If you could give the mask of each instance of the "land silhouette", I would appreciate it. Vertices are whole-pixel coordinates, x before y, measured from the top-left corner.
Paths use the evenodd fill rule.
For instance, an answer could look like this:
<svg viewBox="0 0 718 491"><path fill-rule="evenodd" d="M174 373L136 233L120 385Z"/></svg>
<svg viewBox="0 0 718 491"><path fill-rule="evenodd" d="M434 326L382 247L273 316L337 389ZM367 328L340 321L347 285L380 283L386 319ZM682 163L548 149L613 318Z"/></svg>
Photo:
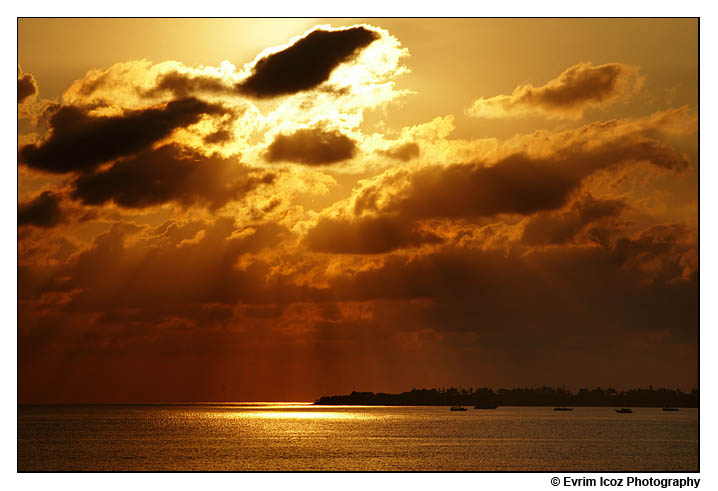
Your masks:
<svg viewBox="0 0 718 491"><path fill-rule="evenodd" d="M463 405L492 407L497 406L595 406L618 407L622 406L635 407L698 407L699 399L698 389L693 389L690 393L664 388L655 389L651 386L647 389L642 388L619 391L613 388L603 389L599 387L593 389L581 388L576 394L566 389L554 387L499 389L495 391L489 388L448 388L416 389L398 394L365 392L353 392L348 395L340 395L324 396L315 401L314 405L396 405L419 406L446 406Z"/></svg>

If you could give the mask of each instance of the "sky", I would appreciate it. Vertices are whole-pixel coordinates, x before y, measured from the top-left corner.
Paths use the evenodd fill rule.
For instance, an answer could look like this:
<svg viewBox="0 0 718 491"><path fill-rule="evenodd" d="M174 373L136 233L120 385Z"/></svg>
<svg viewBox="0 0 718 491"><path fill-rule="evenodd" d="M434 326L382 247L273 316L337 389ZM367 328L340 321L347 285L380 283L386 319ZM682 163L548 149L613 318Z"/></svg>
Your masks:
<svg viewBox="0 0 718 491"><path fill-rule="evenodd" d="M18 24L18 401L27 402L311 401L323 395L360 391L391 392L434 387L671 387L687 391L698 386L698 21L694 19L19 19Z"/></svg>

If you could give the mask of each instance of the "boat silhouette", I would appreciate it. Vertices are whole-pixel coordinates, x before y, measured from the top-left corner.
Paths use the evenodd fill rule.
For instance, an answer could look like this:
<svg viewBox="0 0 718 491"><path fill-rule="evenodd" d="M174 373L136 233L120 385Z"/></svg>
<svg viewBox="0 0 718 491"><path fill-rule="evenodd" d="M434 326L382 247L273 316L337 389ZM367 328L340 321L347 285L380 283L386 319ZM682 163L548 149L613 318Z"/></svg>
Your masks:
<svg viewBox="0 0 718 491"><path fill-rule="evenodd" d="M629 408L622 408L620 409L616 409L616 412L619 413L624 413L626 414L634 412Z"/></svg>
<svg viewBox="0 0 718 491"><path fill-rule="evenodd" d="M455 406L451 407L450 411L467 411L467 409L459 405L460 406Z"/></svg>

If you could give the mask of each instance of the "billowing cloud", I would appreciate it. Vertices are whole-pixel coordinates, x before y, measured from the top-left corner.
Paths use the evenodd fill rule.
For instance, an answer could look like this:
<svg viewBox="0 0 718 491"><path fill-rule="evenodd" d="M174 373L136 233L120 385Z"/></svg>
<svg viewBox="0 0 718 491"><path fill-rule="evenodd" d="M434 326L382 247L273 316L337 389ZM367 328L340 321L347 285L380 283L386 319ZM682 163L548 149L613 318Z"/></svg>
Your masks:
<svg viewBox="0 0 718 491"><path fill-rule="evenodd" d="M650 276L659 282L676 283L682 280L697 283L698 269L697 228L683 223L672 223L652 226L631 236L621 236L614 240L613 256L621 265L625 269L634 269Z"/></svg>
<svg viewBox="0 0 718 491"><path fill-rule="evenodd" d="M61 106L49 119L51 134L42 142L22 147L19 153L19 161L34 169L55 173L62 173L91 170L100 164L122 156L131 155L146 149L154 143L170 135L174 130L197 123L205 115L225 115L229 110L220 105L207 103L193 98L170 102L162 107L154 107L141 110L129 111L120 116L93 116L80 107L70 106Z"/></svg>
<svg viewBox="0 0 718 491"><path fill-rule="evenodd" d="M593 360L612 359L618 366L611 364L607 378L615 377L638 356L660 356L668 365L662 377L677 369L683 377L695 371L698 365L690 355L676 354L694 352L698 333L696 234L679 223L645 230L603 246L559 246L529 251L519 248L511 252L448 247L434 253L408 256L398 255L387 258L381 266L336 277L330 284L335 295L365 301L412 301L415 311L404 319L405 337L435 346L442 345L458 357L464 348L466 357L459 366L479 367L471 360L479 353L490 360L485 369L507 370L520 380L528 379L510 366L517 361L541 368L541 374L527 383L537 383L549 373L560 378L568 352L580 371L573 383L598 374L590 369ZM661 344L665 354L659 355L656 350ZM641 376L656 372L653 367Z"/></svg>
<svg viewBox="0 0 718 491"><path fill-rule="evenodd" d="M511 95L500 95L476 100L466 112L469 116L489 118L516 117L536 115L554 118L580 119L588 108L604 106L633 94L642 86L643 78L639 76L637 68L619 63L612 63L595 66L588 62L582 62L567 69L556 78L541 86L537 87L527 84L516 87Z"/></svg>
<svg viewBox="0 0 718 491"><path fill-rule="evenodd" d="M224 99L236 92L233 87L241 78L234 65L226 61L215 67L209 66L191 67L177 61L166 61L154 64L147 60L121 61L105 68L90 70L82 77L74 81L62 96L62 104L82 106L109 101L126 108L141 108L147 105L147 99L157 99L157 102L165 102L169 99L182 99L199 96L222 95Z"/></svg>
<svg viewBox="0 0 718 491"><path fill-rule="evenodd" d="M407 219L479 217L501 214L527 214L561 208L588 177L601 171L618 168L634 162L647 161L659 168L681 172L689 165L687 156L671 147L637 132L633 126L607 123L589 126L556 134L536 134L524 139L519 151L508 148L509 153L491 164L481 162L421 167L413 171L403 170L388 173L358 190L354 199L355 213L397 213Z"/></svg>
<svg viewBox="0 0 718 491"><path fill-rule="evenodd" d="M234 139L234 135L231 130L225 129L221 129L207 135L203 137L203 142L209 144L221 144L225 143L230 142Z"/></svg>
<svg viewBox="0 0 718 491"><path fill-rule="evenodd" d="M52 227L62 222L64 218L60 205L62 199L61 196L50 191L45 191L27 202L21 202L18 206L18 226L29 225L33 225L39 227Z"/></svg>
<svg viewBox="0 0 718 491"><path fill-rule="evenodd" d="M54 266L34 271L29 269L23 272L21 295L28 298L51 291L74 292L72 299L73 308L82 311L133 309L153 310L160 308L190 303L220 303L231 304L239 301L269 303L273 298L280 299L283 287L278 277L271 282L269 265L260 258L253 259L241 268L237 263L241 257L256 254L275 246L289 235L289 231L277 223L263 223L238 226L231 217L221 217L211 221L198 220L181 222L168 221L157 227L140 227L135 224L118 223L96 237L88 248L72 257L59 267ZM125 283L119 294L116 286ZM289 297L299 294L288 292Z"/></svg>
<svg viewBox="0 0 718 491"><path fill-rule="evenodd" d="M553 244L561 244L569 242L580 232L585 229L588 225L595 224L603 219L617 217L627 206L624 201L615 199L597 199L588 195L574 202L568 210L556 212L545 212L533 215L524 227L522 238L523 242L530 245ZM600 237L595 231L593 238L597 241Z"/></svg>
<svg viewBox="0 0 718 491"><path fill-rule="evenodd" d="M19 105L38 93L38 86L36 81L32 74L24 73L19 65L18 66L17 92L18 102Z"/></svg>
<svg viewBox="0 0 718 491"><path fill-rule="evenodd" d="M296 38L287 46L266 50L249 65L249 74L241 81L233 80L239 76L232 65L227 65L222 72L209 69L192 69L179 65L174 66L167 64L163 67L146 67L155 77L152 87L138 86L138 93L145 97L156 97L168 93L176 97L186 97L199 94L243 95L261 99L293 94L312 89L329 80L332 73L341 64L351 61L367 46L381 37L379 32L364 26L337 29L324 26L313 29L302 37ZM96 73L76 89L79 94L87 96L110 83L109 77L116 74L116 70ZM326 89L341 94L342 90Z"/></svg>
<svg viewBox="0 0 718 491"><path fill-rule="evenodd" d="M468 369L481 376L490 381L510 380L509 384L540 384L549 375L573 384L584 384L587 378L611 380L619 376L639 358L643 360L631 375L639 378L656 376L656 367L642 369L642 363L655 356L661 359L660 376L680 379L697 371L695 358L698 318L697 293L696 231L676 223L639 231L601 246L559 244L550 248L499 250L449 246L427 254L397 254L386 257L378 266L337 274L329 284L335 299L368 303L371 321L356 331L343 318L331 332L357 350L362 334L390 337L402 343L401 357L424 353L431 358L441 357L450 367L454 358L457 367L448 369L453 379ZM535 376L526 374L525 368L514 368L515 363L528 364L540 372ZM566 376L565 367L568 361L580 372ZM596 372L594 364L603 359L612 361Z"/></svg>
<svg viewBox="0 0 718 491"><path fill-rule="evenodd" d="M231 107L235 114L221 118L206 118L188 131L180 131L172 137L199 148L211 145L211 150L220 151L226 156L240 152L247 161L263 160L264 144L261 148L256 145L279 133L287 135L304 128L311 128L321 124L331 130L358 135L365 111L384 106L411 92L407 89L397 89L395 80L409 70L400 62L409 53L395 37L385 30L374 26L356 26L336 30L329 26L318 26L300 36L292 39L289 44L266 49L239 70L230 61L223 61L217 66L189 66L177 61L166 61L155 64L147 60L119 62L106 68L90 70L63 93L61 100L62 104L83 107L111 106L113 113L144 109L150 104L160 104L176 98L199 97L206 102ZM241 85L252 81L271 81L275 70L279 70L279 85L290 80L287 69L296 70L300 79L310 78L328 64L327 79L318 85L274 98L248 96ZM309 50L316 50L319 58L302 57L298 65L294 55L308 55ZM110 109L98 109L93 114L107 114ZM362 36L366 36L372 41L364 45ZM335 36L342 40L335 43Z"/></svg>
<svg viewBox="0 0 718 491"><path fill-rule="evenodd" d="M310 124L319 115L336 112L361 120L356 114L411 92L405 89L397 90L392 81L408 71L399 61L409 53L396 38L385 30L374 26L356 26L337 30L329 26L318 26L302 36L294 38L286 45L266 49L240 71L226 59L217 66L189 66L177 61L166 61L154 64L146 59L120 62L103 69L93 69L74 82L62 95L62 102L67 105L88 105L110 100L126 108L142 108L149 99L158 102L173 98L201 97L208 100L253 107L259 98L271 126L284 125L289 120L300 119L302 124ZM275 95L296 95L282 99L268 106L262 102Z"/></svg>
<svg viewBox="0 0 718 491"><path fill-rule="evenodd" d="M420 148L418 144L414 142L408 142L401 145L383 150L378 152L380 155L384 155L389 157L395 159L405 162L417 157L420 155Z"/></svg>
<svg viewBox="0 0 718 491"><path fill-rule="evenodd" d="M352 158L356 152L356 143L350 138L336 130L332 131L317 127L313 128L300 129L288 135L278 134L268 148L265 157L268 162L288 161L309 165L316 165L331 164Z"/></svg>
<svg viewBox="0 0 718 491"><path fill-rule="evenodd" d="M296 41L285 49L263 56L254 62L250 76L238 85L239 90L254 97L263 98L292 94L313 88L328 80L333 70L341 64L350 60L362 49L380 37L378 33L363 26L357 26L345 29L315 29Z"/></svg>
<svg viewBox="0 0 718 491"><path fill-rule="evenodd" d="M148 90L142 91L143 96L153 97L169 91L175 98L185 98L200 93L230 94L234 91L233 87L225 82L220 78L202 74L195 75L182 73L177 71L171 71L159 75L155 86Z"/></svg>
<svg viewBox="0 0 718 491"><path fill-rule="evenodd" d="M169 144L117 162L108 169L79 176L73 184L74 188L72 196L86 204L98 205L111 201L123 207L140 208L170 202L174 202L187 206L197 203L216 208L232 200L240 199L258 186L270 184L276 179L274 174L261 171L252 171L238 162L236 158L224 158L217 155L206 157L197 151L174 144Z"/></svg>
<svg viewBox="0 0 718 491"><path fill-rule="evenodd" d="M596 282L607 281L616 287L623 282L628 282L621 288L639 290L638 285L666 285L697 281L697 264L693 261L697 237L694 229L681 224L668 224L642 230L633 235L621 237L604 246L591 245L529 250L517 248L507 255L505 251L462 248L447 246L438 251L420 255L391 255L378 267L336 277L330 285L338 298L360 300L387 298L423 298L444 299L471 297L474 301L509 308L519 302L511 302L510 297L525 289L527 297L537 284L548 284L554 277L553 288L565 289L565 295L599 301L607 284L600 286L585 279L594 278ZM562 307L554 305L537 305L558 315ZM499 294L505 297L493 303L487 298ZM486 316L494 321L501 316ZM483 292L484 298L477 297L478 292ZM527 298L524 306L532 303Z"/></svg>
<svg viewBox="0 0 718 491"><path fill-rule="evenodd" d="M352 254L375 254L388 252L396 249L413 247L428 243L440 243L443 239L430 232L418 230L413 223L395 219L390 217L365 217L354 220L347 220L323 218L307 234L305 241L308 248L315 251L331 253Z"/></svg>
<svg viewBox="0 0 718 491"><path fill-rule="evenodd" d="M578 197L587 182L602 173L611 176L640 161L652 164L655 171L685 172L689 164L688 156L654 138L664 132L683 132L696 123L689 113L677 113L654 115L635 121L614 121L593 124L562 132L540 132L516 138L493 150L494 160L452 164L422 164L391 169L373 178L360 181L350 197L327 208L307 230L304 243L309 249L324 252L377 254L399 249L439 243L449 237L473 236L476 230L462 230L454 221L482 222L482 226L502 222L506 215L526 216L525 228L515 228L503 234L489 227L478 235L490 234L479 241L520 242L533 245L565 243L584 230L592 241L605 242L605 228L597 227L586 230L587 225L616 225L605 221L618 215L627 205L623 199L609 198Z"/></svg>

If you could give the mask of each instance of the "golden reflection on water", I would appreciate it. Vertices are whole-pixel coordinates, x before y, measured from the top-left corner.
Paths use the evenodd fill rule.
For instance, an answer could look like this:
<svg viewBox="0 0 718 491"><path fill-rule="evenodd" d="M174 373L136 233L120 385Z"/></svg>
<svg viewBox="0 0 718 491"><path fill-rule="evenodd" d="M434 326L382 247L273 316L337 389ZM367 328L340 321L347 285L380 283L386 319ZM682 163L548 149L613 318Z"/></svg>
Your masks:
<svg viewBox="0 0 718 491"><path fill-rule="evenodd" d="M457 414L444 407L362 407L273 404L222 404L218 405L18 407L18 470L29 471L344 471L567 471L644 470L695 471L698 467L698 410L682 410L676 415L653 409L636 409L630 422L609 408L578 408L569 415L554 413L552 408L519 407Z"/></svg>
<svg viewBox="0 0 718 491"><path fill-rule="evenodd" d="M349 411L326 410L330 407L319 407L306 404L287 404L285 405L273 404L249 407L243 406L241 410L225 413L223 416L234 419L238 418L247 419L272 419L277 420L281 419L302 420L353 420L368 419L370 416L365 413L360 413Z"/></svg>
<svg viewBox="0 0 718 491"><path fill-rule="evenodd" d="M351 419L361 419L359 415L350 413L340 412L310 411L254 411L245 413L241 416L253 418L272 419L314 419L328 420Z"/></svg>

